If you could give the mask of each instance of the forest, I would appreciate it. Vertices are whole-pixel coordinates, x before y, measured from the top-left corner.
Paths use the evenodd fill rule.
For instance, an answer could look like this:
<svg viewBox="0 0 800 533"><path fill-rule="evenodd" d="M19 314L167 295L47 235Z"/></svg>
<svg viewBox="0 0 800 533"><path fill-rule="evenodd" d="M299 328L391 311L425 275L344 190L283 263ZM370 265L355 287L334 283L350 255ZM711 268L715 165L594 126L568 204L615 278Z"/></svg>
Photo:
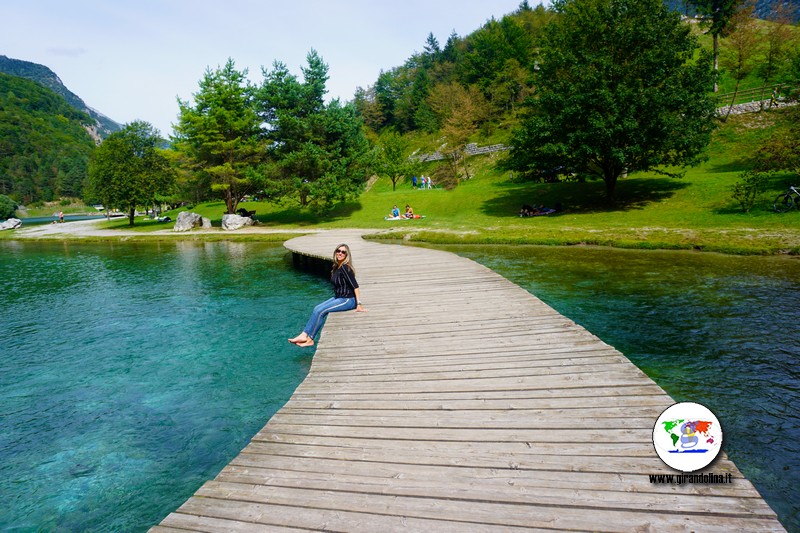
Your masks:
<svg viewBox="0 0 800 533"><path fill-rule="evenodd" d="M83 183L86 178L89 158L96 146L86 129L94 121L88 115L70 106L63 97L27 79L0 73L0 194L10 197L23 204L52 200L63 197L82 197Z"/></svg>

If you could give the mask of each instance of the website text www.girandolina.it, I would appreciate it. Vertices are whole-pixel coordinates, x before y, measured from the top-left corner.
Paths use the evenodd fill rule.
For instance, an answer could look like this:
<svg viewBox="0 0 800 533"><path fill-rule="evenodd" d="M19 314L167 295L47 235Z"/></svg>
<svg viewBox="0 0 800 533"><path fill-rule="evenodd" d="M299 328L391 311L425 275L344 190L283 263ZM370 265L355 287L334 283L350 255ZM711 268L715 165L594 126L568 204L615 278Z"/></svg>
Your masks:
<svg viewBox="0 0 800 533"><path fill-rule="evenodd" d="M700 473L696 474L649 474L650 483L655 484L677 484L679 485L688 483L707 484L728 484L732 483L733 478L731 473L722 474L706 473Z"/></svg>

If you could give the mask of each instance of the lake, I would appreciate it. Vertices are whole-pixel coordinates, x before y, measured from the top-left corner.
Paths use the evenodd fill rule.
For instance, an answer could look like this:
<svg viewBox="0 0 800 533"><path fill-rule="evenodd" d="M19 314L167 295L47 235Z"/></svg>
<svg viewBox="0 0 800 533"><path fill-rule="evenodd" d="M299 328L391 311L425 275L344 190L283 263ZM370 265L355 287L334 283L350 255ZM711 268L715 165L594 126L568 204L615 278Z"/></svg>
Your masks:
<svg viewBox="0 0 800 533"><path fill-rule="evenodd" d="M55 242L0 241L0 300L5 322L0 334L0 398L5 412L0 440L0 529L145 531L177 507L229 462L290 396L309 370L311 354L288 345L285 339L303 327L311 306L331 293L326 281L292 269L283 247L257 243L88 244ZM800 334L800 262L795 258L732 257L710 254L576 248L471 246L446 248L479 261L522 286L621 351L677 399L706 403L716 414L725 429L724 449L764 496L790 531L800 531L800 418L796 407L800 398Z"/></svg>
<svg viewBox="0 0 800 533"><path fill-rule="evenodd" d="M29 217L20 219L22 222L23 227L34 225L49 224L53 223L58 217L54 215L49 216L37 217ZM65 214L63 222L93 220L97 220L106 218L106 215L69 215ZM118 218L118 216L112 218Z"/></svg>
<svg viewBox="0 0 800 533"><path fill-rule="evenodd" d="M331 293L326 281L292 270L282 246L238 243L100 244L1 241L0 246L0 303L4 316L0 339L0 403L3 407L3 430L0 434L0 529L73 531L145 531L184 502L206 480L214 477L289 398L310 367L311 354L288 345L286 339L301 329L313 304Z"/></svg>

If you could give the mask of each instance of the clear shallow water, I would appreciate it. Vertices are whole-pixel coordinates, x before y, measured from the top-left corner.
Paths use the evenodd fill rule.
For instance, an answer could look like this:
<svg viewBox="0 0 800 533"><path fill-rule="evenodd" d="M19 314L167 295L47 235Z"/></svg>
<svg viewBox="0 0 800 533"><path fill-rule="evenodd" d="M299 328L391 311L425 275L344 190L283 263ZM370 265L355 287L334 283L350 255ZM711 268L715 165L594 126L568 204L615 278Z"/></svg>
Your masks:
<svg viewBox="0 0 800 533"><path fill-rule="evenodd" d="M292 270L282 246L237 243L101 244L25 243L0 241L0 306L4 314L0 337L0 403L3 415L0 436L0 529L64 531L145 531L185 501L204 481L216 475L284 403L306 375L312 356L287 344L286 337L301 330L311 306L330 293L325 281Z"/></svg>
<svg viewBox="0 0 800 533"><path fill-rule="evenodd" d="M725 431L723 448L745 475L752 481L789 531L800 531L800 259L781 257L740 257L680 252L634 251L587 248L455 246L439 247L476 260L523 287L625 354L677 401L694 401L707 405L717 416Z"/></svg>
<svg viewBox="0 0 800 533"><path fill-rule="evenodd" d="M311 356L286 344L286 336L300 330L312 305L330 294L326 281L290 269L282 247L252 243L82 244L0 241L0 305L5 319L0 330L0 529L75 531L91 530L144 531L177 507L232 458L285 402L306 374ZM449 247L477 260L516 282L625 353L676 399L699 401L713 409L725 427L725 449L792 531L800 531L800 414L797 407L800 396L800 334L800 261L784 258L740 258L705 254L622 251L584 248L486 247Z"/></svg>

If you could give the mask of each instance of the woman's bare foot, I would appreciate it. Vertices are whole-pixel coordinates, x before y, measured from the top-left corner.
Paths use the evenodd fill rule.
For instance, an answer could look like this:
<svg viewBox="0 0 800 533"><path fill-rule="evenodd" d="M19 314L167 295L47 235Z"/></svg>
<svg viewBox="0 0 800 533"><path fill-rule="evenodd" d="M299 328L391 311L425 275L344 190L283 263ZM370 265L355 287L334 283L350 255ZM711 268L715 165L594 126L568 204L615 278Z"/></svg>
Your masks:
<svg viewBox="0 0 800 533"><path fill-rule="evenodd" d="M309 338L307 334L303 333L301 333L301 334L293 338L287 340L291 343L296 344L304 342L308 340Z"/></svg>
<svg viewBox="0 0 800 533"><path fill-rule="evenodd" d="M312 338L308 337L305 341L294 343L299 347L309 347L314 345L315 344Z"/></svg>

